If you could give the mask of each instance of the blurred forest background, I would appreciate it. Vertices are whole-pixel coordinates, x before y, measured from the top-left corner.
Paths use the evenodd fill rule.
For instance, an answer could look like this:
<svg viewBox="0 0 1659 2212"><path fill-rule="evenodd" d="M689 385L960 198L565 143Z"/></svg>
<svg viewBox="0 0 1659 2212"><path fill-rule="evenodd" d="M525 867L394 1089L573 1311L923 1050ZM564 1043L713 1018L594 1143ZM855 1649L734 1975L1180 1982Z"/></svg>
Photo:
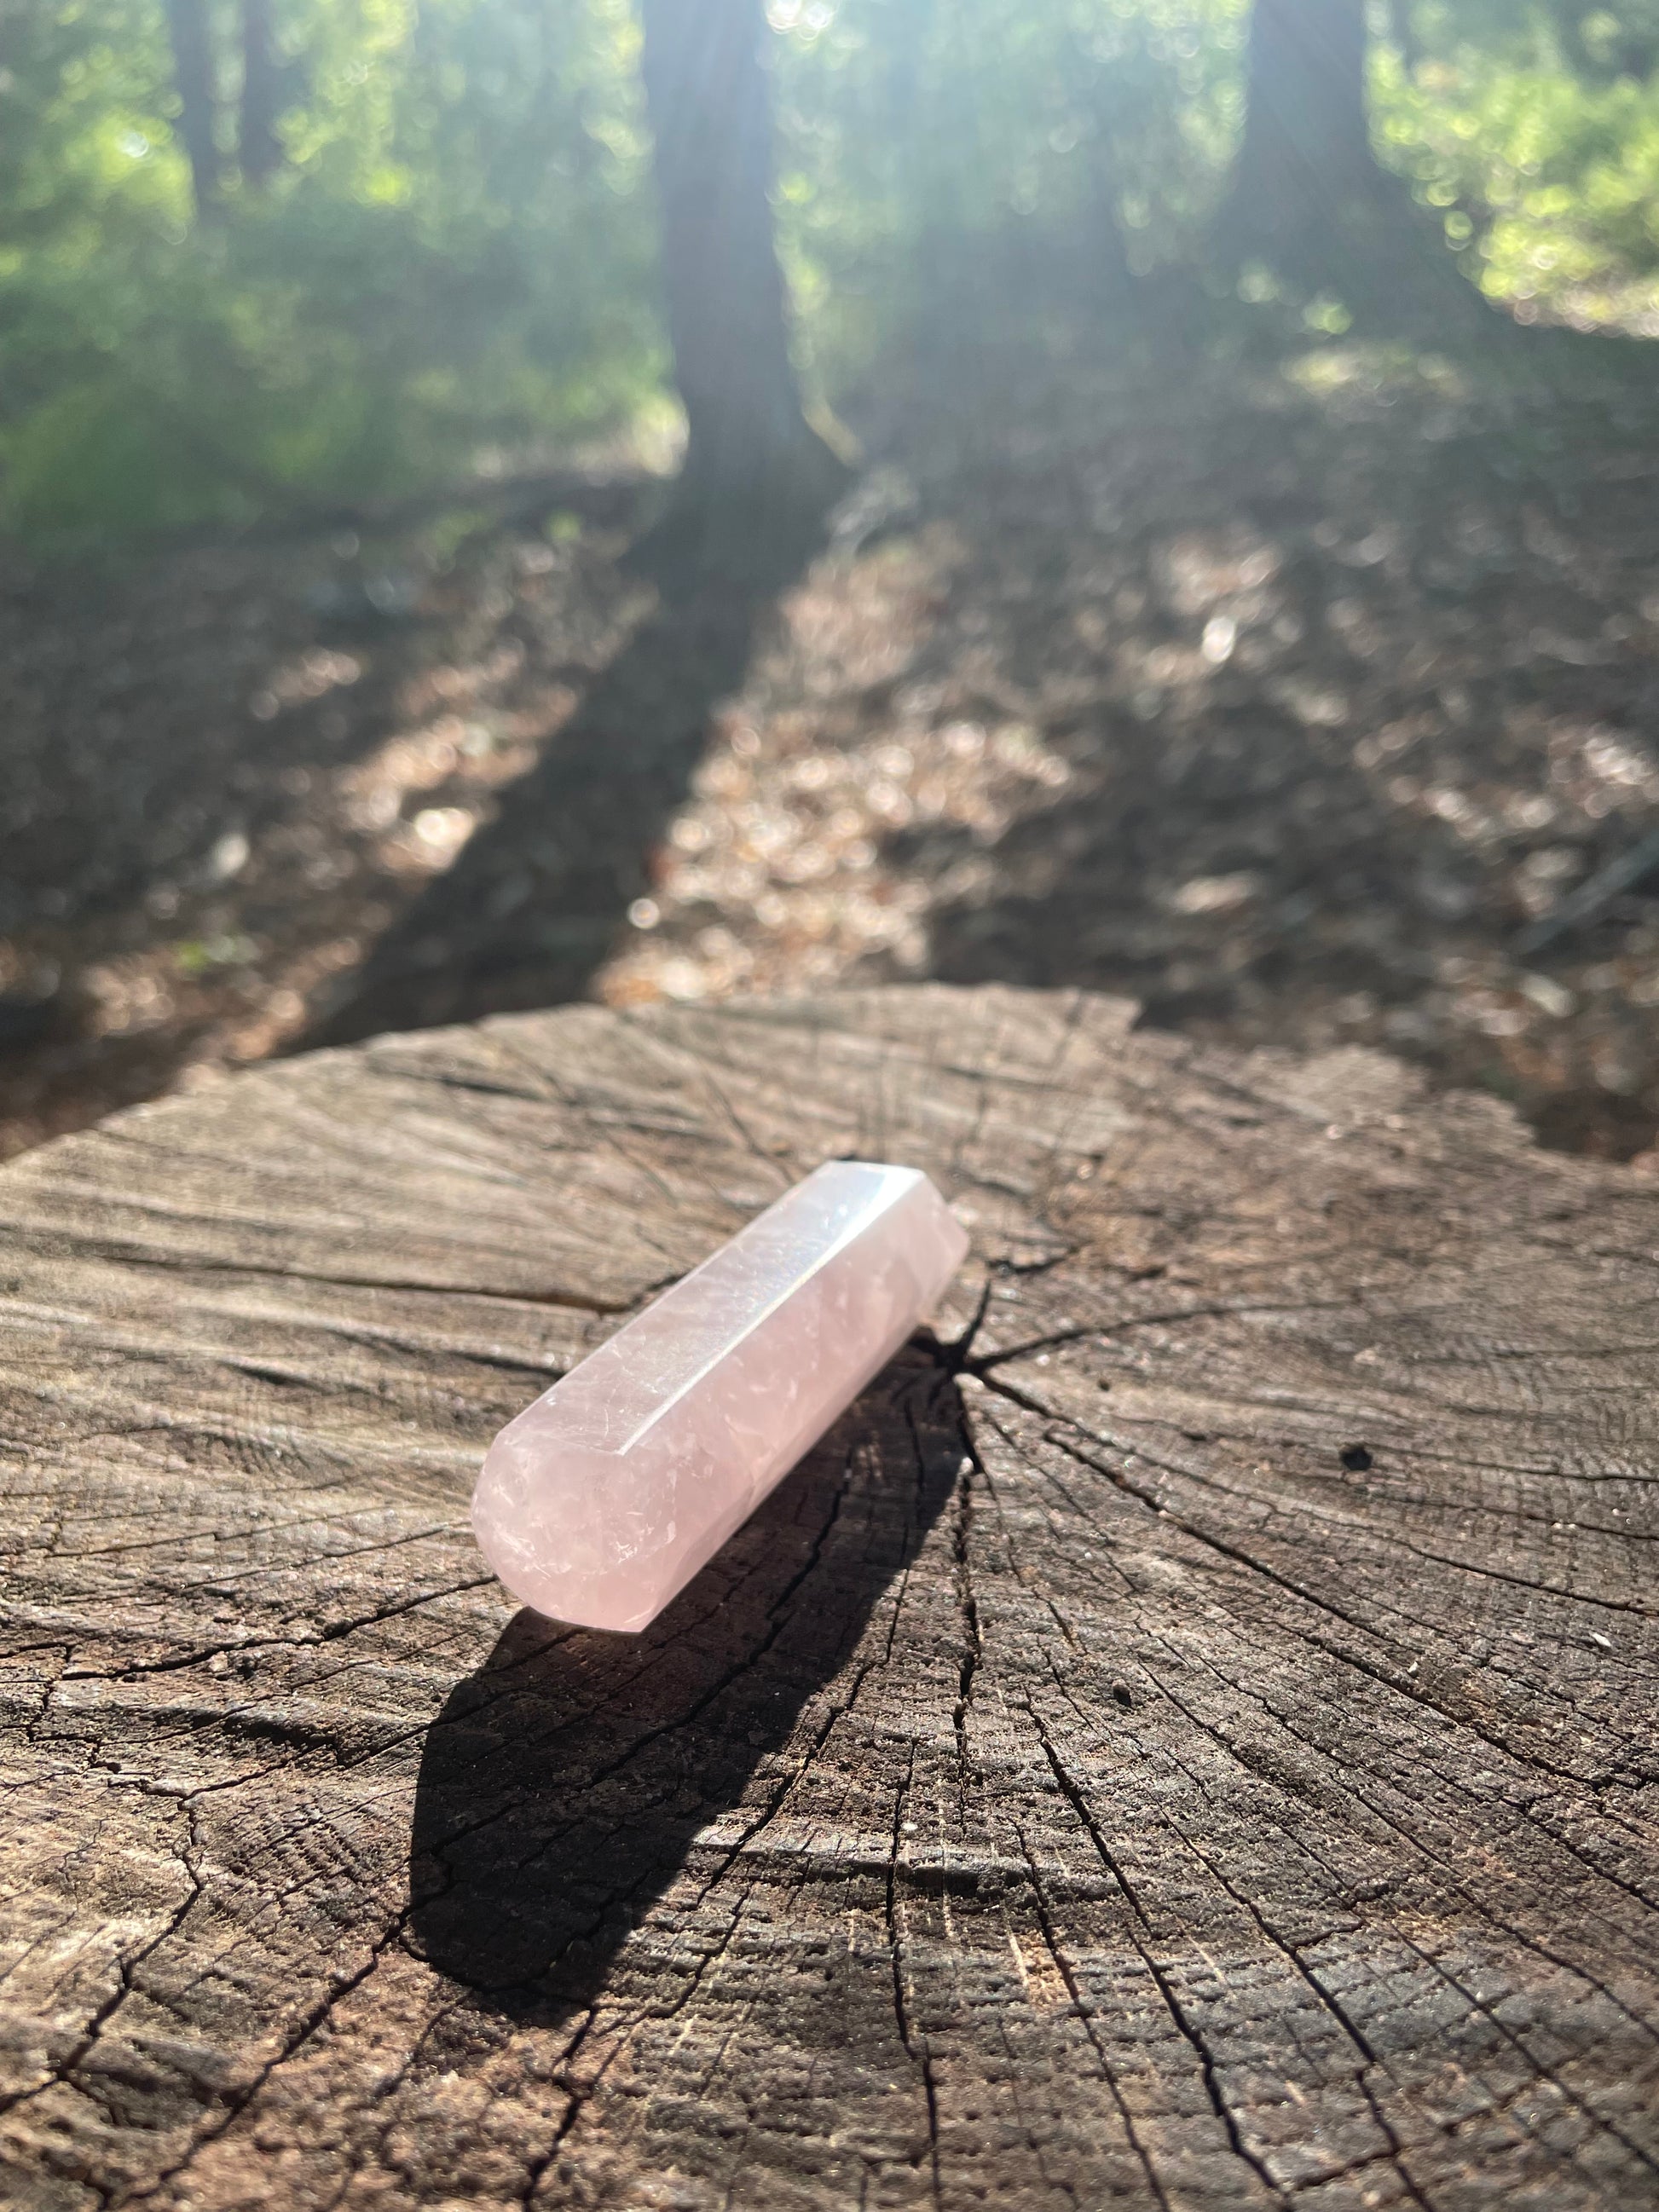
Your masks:
<svg viewBox="0 0 1659 2212"><path fill-rule="evenodd" d="M1123 990L1158 1024L1246 1045L1378 1045L1520 1108L1546 1141L1659 1165L1659 0L0 0L0 1151L279 1050L581 995L627 1004L926 975Z"/></svg>

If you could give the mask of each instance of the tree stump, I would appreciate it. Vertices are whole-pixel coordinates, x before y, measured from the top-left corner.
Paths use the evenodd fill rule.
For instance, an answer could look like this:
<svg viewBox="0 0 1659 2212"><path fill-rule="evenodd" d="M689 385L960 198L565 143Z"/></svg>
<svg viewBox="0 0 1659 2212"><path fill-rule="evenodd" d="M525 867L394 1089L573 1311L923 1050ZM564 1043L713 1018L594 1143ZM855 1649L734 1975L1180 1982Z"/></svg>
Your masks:
<svg viewBox="0 0 1659 2212"><path fill-rule="evenodd" d="M278 1064L46 1147L0 1173L9 1480L3 2056L8 2203L27 2207L799 2208L1630 2207L1659 2203L1653 1629L1659 1187L1634 1171L1542 1154L1492 1101L1419 1098L1404 1070L1372 1054L1234 1057L1132 1030L1127 1007L1085 996L927 988L635 1017L578 1006ZM607 1638L514 1612L469 1540L466 1497L493 1430L635 1307L821 1158L852 1153L924 1165L963 1211L975 1246L951 1304L648 1633Z"/></svg>

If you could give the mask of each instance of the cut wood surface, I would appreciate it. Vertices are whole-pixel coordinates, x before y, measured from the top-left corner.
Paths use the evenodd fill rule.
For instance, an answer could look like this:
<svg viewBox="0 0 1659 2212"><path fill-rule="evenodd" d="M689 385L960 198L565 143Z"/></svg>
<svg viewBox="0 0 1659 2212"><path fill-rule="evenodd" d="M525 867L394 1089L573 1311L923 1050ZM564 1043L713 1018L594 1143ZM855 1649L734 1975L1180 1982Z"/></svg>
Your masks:
<svg viewBox="0 0 1659 2212"><path fill-rule="evenodd" d="M1659 2204L1659 1871L1654 1850L1659 1182L1537 1150L1494 1103L1421 1097L1390 1060L1229 1056L1131 1029L1127 1007L1079 995L921 988L714 1011L564 1009L278 1064L46 1147L0 1172L8 1554L1 2196L24 2208L1624 2208ZM470 1541L466 1498L493 1431L586 1349L818 1160L848 1153L925 1166L963 1212L975 1246L948 1308L644 1637L574 1632L514 1609Z"/></svg>

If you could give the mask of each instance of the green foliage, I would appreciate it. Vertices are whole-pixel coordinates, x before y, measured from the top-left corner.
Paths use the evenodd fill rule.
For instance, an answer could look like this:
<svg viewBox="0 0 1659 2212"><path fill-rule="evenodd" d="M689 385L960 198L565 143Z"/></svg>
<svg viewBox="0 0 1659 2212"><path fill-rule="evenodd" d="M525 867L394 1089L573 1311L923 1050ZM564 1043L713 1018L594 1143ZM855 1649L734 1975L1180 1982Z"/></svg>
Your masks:
<svg viewBox="0 0 1659 2212"><path fill-rule="evenodd" d="M659 403L664 374L647 160L630 0L274 0L280 173L261 191L237 179L240 0L206 0L218 66L216 131L227 181L217 216L193 210L163 0L0 0L0 524L30 535L234 519L297 500L368 498L617 430ZM770 0L781 153L779 228L807 360L832 398L856 388L939 327L1020 325L1068 298L1119 319L1127 276L1198 258L1239 134L1248 0ZM1394 0L1379 20L1373 95L1378 149L1445 222L1486 289L1532 312L1638 316L1659 306L1659 0Z"/></svg>
<svg viewBox="0 0 1659 2212"><path fill-rule="evenodd" d="M1540 305L1591 321L1644 319L1659 309L1659 6L1655 0L1627 0L1617 9L1584 9L1565 0L1522 9L1510 0L1442 0L1417 11L1409 49L1384 52L1378 70L1379 137L1389 158L1412 178L1422 199L1445 211L1452 244L1469 248L1486 292L1534 314Z"/></svg>
<svg viewBox="0 0 1659 2212"><path fill-rule="evenodd" d="M856 374L879 343L939 317L959 324L952 307L981 303L988 323L1106 280L1119 253L1142 271L1188 247L1218 196L1236 123L1246 0L772 0L770 20L785 35L779 61L782 233L809 333L831 379Z"/></svg>
<svg viewBox="0 0 1659 2212"><path fill-rule="evenodd" d="M632 20L623 0L565 9L509 0L292 0L283 21L285 170L263 194L231 185L220 221L193 220L162 15L149 0L11 0L0 21L0 100L15 129L0 138L0 423L5 520L22 532L233 517L299 495L370 496L477 465L482 456L613 429L661 377ZM226 7L214 21L227 78L218 119L222 145L234 150L236 24Z"/></svg>

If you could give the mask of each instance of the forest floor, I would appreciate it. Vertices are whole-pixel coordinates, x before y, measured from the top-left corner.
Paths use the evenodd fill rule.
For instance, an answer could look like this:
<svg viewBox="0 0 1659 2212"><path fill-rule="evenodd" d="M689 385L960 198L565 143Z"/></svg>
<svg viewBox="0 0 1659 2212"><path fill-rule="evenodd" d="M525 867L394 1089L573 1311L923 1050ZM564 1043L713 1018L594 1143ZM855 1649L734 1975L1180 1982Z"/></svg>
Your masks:
<svg viewBox="0 0 1659 2212"><path fill-rule="evenodd" d="M1148 1022L1243 1045L1378 1045L1420 1064L1435 1085L1481 1087L1515 1103L1548 1144L1659 1164L1659 882L1633 888L1542 952L1516 951L1525 927L1659 825L1659 400L1621 386L1593 400L1429 364L1329 349L1285 367L1080 380L1010 405L913 423L842 509L826 553L774 604L719 594L668 608L618 565L623 538L565 516L445 544L430 527L383 544L241 544L0 578L0 694L8 772L0 795L0 1149L9 1153L125 1104L326 1036L590 994L617 1006L920 977L1091 987L1137 997Z"/></svg>

